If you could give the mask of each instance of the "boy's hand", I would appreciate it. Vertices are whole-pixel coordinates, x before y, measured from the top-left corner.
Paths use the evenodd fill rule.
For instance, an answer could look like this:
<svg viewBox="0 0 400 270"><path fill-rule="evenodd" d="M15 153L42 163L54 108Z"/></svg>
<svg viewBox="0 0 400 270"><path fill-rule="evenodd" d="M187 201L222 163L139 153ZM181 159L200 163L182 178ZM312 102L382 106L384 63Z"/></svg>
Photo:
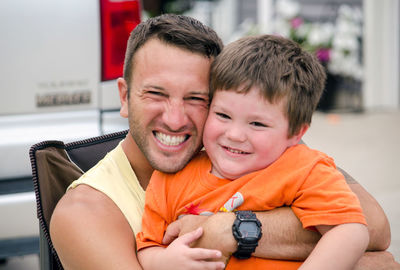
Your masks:
<svg viewBox="0 0 400 270"><path fill-rule="evenodd" d="M191 248L189 244L201 237L203 231L201 227L196 230L183 235L175 239L167 248L157 247L151 247L141 250L138 254L139 260L144 269L169 269L173 270L180 269L192 269L194 270L199 269L221 270L225 268L225 263L216 260L221 260L221 252L217 250L204 249L200 248Z"/></svg>
<svg viewBox="0 0 400 270"><path fill-rule="evenodd" d="M227 263L231 254L237 249L237 243L232 234L232 225L235 219L235 213L230 213L220 212L210 216L188 215L175 221L168 226L163 239L162 243L167 245L179 236L180 236L201 227L203 228L203 235L191 244L192 247L211 249L221 251L222 255L220 261Z"/></svg>
<svg viewBox="0 0 400 270"><path fill-rule="evenodd" d="M193 231L199 228L208 218L208 216L194 215L188 215L184 217L175 221L168 225L168 226L165 232L162 242L162 244L167 245L169 244L177 238L185 234Z"/></svg>

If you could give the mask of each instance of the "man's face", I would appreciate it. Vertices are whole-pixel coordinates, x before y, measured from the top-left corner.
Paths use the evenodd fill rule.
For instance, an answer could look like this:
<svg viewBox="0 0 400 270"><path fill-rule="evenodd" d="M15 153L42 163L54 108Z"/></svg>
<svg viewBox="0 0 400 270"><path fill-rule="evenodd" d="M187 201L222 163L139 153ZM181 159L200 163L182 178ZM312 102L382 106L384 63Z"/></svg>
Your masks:
<svg viewBox="0 0 400 270"><path fill-rule="evenodd" d="M183 168L201 147L203 128L207 115L209 102L208 97L209 73L211 59L161 42L157 39L152 39L136 52L134 59L132 81L130 87L130 97L128 103L128 111L130 132L136 143L148 160L153 168L166 172L175 172Z"/></svg>

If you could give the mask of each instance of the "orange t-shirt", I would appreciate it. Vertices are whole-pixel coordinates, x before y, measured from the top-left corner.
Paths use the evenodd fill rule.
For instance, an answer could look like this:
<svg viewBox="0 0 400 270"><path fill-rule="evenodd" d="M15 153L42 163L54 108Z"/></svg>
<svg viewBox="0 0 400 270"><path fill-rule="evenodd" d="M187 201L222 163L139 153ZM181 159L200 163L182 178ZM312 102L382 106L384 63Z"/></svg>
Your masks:
<svg viewBox="0 0 400 270"><path fill-rule="evenodd" d="M288 148L281 157L266 168L246 175L233 181L219 178L211 174L211 163L205 152L200 153L181 171L175 174L166 174L155 170L146 191L146 200L142 223L142 232L138 234L136 239L138 250L147 247L161 244L164 233L168 225L183 215L191 214L200 215L206 215L222 211L245 210L264 211L283 206L290 206L305 228L312 229L317 225L336 225L346 223L359 223L366 224L358 199L348 186L342 174L338 172L332 159L319 151L312 150L303 144ZM238 260L232 257L229 262L226 269L236 269L247 267L254 269L296 269L300 266L300 262L270 260L253 257L246 260Z"/></svg>

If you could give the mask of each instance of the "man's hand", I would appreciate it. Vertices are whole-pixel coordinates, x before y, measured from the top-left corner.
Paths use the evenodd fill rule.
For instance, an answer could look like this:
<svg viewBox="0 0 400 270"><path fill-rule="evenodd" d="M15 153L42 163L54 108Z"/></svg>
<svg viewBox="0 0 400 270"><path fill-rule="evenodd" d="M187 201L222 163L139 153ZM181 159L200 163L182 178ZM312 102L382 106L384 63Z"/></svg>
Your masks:
<svg viewBox="0 0 400 270"><path fill-rule="evenodd" d="M355 270L373 270L377 269L382 270L400 270L400 264L395 261L391 253L390 253L386 251L378 251L376 252L366 252L361 258L356 265L354 269Z"/></svg>
<svg viewBox="0 0 400 270"><path fill-rule="evenodd" d="M204 249L200 248L190 248L191 243L201 237L203 231L201 227L177 238L166 248L160 247L151 247L143 249L138 252L138 257L140 262L144 269L163 269L167 270L169 269L173 270L180 269L194 269L192 270L200 269L221 270L225 268L225 264L219 261L221 258L221 252L217 250Z"/></svg>

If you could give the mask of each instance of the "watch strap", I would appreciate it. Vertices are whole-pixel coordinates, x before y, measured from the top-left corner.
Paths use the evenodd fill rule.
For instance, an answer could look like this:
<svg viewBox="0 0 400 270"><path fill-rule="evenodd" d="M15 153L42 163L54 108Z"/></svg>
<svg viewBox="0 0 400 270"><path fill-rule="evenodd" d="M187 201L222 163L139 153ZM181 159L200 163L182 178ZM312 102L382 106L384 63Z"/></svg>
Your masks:
<svg viewBox="0 0 400 270"><path fill-rule="evenodd" d="M254 253L256 248L258 245L258 243L252 244L246 244L244 245L239 242L238 243L238 248L232 255L237 258L240 259L247 259L251 257L252 253Z"/></svg>

